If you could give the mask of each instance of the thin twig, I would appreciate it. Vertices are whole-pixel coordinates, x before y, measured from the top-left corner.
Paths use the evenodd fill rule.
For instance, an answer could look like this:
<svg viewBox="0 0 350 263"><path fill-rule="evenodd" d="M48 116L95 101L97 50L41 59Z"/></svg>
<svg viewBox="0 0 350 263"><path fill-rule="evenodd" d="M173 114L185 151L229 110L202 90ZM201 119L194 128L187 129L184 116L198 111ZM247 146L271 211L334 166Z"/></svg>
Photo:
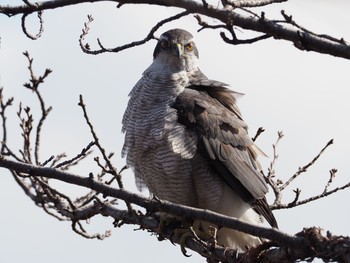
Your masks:
<svg viewBox="0 0 350 263"><path fill-rule="evenodd" d="M276 174L275 172L275 168L276 162L278 158L277 147L280 141L283 137L284 135L282 131L278 131L278 136L276 142L272 145L273 149L273 159L270 163L270 165L268 169L268 173L266 177L265 178L267 182L271 187L273 190L275 197L274 203L271 207L271 210L274 205L281 203L282 196L282 192L278 187L281 182L280 180L275 181L274 179Z"/></svg>
<svg viewBox="0 0 350 263"><path fill-rule="evenodd" d="M17 113L18 118L19 116L20 122L20 126L22 131L23 143L23 148L20 152L24 161L28 163L32 163L31 152L31 144L30 137L33 126L33 117L28 106L23 108L21 102L19 105L19 109ZM23 116L23 111L24 113L25 116Z"/></svg>
<svg viewBox="0 0 350 263"><path fill-rule="evenodd" d="M35 163L38 164L40 163L39 158L40 140L42 127L48 115L52 109L52 107L51 106L47 108L39 90L39 85L44 82L44 81L52 71L51 69L46 69L43 75L38 77L35 76L33 69L33 60L30 56L28 52L27 51L23 53L27 59L29 64L28 68L30 73L30 83L25 83L24 86L29 89L35 93L39 101L41 110L41 116L38 123L36 127L36 132L35 147L34 151Z"/></svg>
<svg viewBox="0 0 350 263"><path fill-rule="evenodd" d="M130 43L113 48L108 48L104 47L100 40L101 39L97 39L98 44L100 48L99 50L93 50L92 52L90 45L88 44L84 44L83 42L89 31L89 26L93 21L93 17L90 15L88 15L88 21L84 23L84 27L82 31L82 33L79 38L80 47L84 53L96 55L99 54L106 52L115 52L115 53L134 47L145 44L147 42L152 39L156 39L154 35L154 34L159 28L165 24L178 19L191 13L187 12L189 11L185 11L178 14L162 20L155 25L149 32L147 36L143 39L139 41L134 41Z"/></svg>
<svg viewBox="0 0 350 263"><path fill-rule="evenodd" d="M286 23L290 24L301 30L303 32L305 32L311 35L314 35L331 41L336 42L340 44L346 44L345 40L343 38L339 39L333 37L326 34L317 34L310 30L302 26L297 23L292 19L292 15L287 15L284 9L283 11L282 9L281 13ZM303 48L305 48L304 46Z"/></svg>
<svg viewBox="0 0 350 263"><path fill-rule="evenodd" d="M97 146L103 157L109 169L109 172L113 174L115 176L117 176L117 174L116 170L110 161L111 160L107 157L105 149L103 148L99 142L99 139L96 133L87 113L86 106L84 103L82 95L79 96L79 101L78 105L82 108L84 117L85 120L90 129L90 131L93 137L95 145ZM119 188L123 189L124 187L120 177L117 179Z"/></svg>
<svg viewBox="0 0 350 263"><path fill-rule="evenodd" d="M23 162L24 160L16 155L5 143L2 143L2 145L4 148L4 152L0 153L5 156L9 156L13 157L16 161Z"/></svg>
<svg viewBox="0 0 350 263"><path fill-rule="evenodd" d="M322 154L329 146L333 144L333 139L331 139L326 145L325 147L321 149L321 150L317 155L317 156L312 159L309 163L302 167L299 167L298 171L293 175L292 175L288 181L279 187L280 191L282 191L294 180L300 175L303 173L305 173L309 167L313 165L319 158Z"/></svg>
<svg viewBox="0 0 350 263"><path fill-rule="evenodd" d="M41 37L44 31L44 21L42 16L43 12L44 11L38 11L38 17L40 26L39 31L36 35L33 35L28 32L26 26L26 19L29 14L30 13L26 13L22 15L21 24L22 30L27 37L33 40L36 40Z"/></svg>
<svg viewBox="0 0 350 263"><path fill-rule="evenodd" d="M122 189L124 188L123 183L121 179L121 175L117 173L116 169L112 164L106 153L105 149L103 148L99 142L99 139L89 118L87 113L86 106L84 103L82 95L79 96L79 101L78 105L82 108L84 117L86 122L90 129L90 131L93 137L95 144L101 153L107 166L109 170L108 172L114 176L116 178L119 188ZM131 207L130 203L126 202L129 211L132 211L132 207Z"/></svg>
<svg viewBox="0 0 350 263"><path fill-rule="evenodd" d="M70 165L76 161L84 157L88 154L89 154L89 149L90 151L91 147L95 145L95 143L96 142L92 141L86 147L81 150L81 152L74 157L70 159L57 164L53 167L57 169L62 167L65 166Z"/></svg>
<svg viewBox="0 0 350 263"><path fill-rule="evenodd" d="M45 166L55 158L54 154L53 156L52 154L50 157L41 164L41 166Z"/></svg>
<svg viewBox="0 0 350 263"><path fill-rule="evenodd" d="M2 131L3 135L2 137L0 153L3 154L4 154L4 150L6 149L7 137L7 130L6 119L7 121L6 114L6 109L10 106L11 106L14 99L13 97L9 98L5 103L4 99L3 94L3 89L1 86L0 91L0 106L1 110L0 114L2 122Z"/></svg>
<svg viewBox="0 0 350 263"><path fill-rule="evenodd" d="M264 132L265 132L265 129L263 127L259 127L255 135L255 136L251 139L255 142L260 135Z"/></svg>
<svg viewBox="0 0 350 263"><path fill-rule="evenodd" d="M334 189L309 198L299 201L296 202L294 201L290 203L286 204L273 204L271 207L271 209L285 209L294 207L306 204L310 202L315 201L328 196L337 192L345 189L350 188L350 182L340 187L338 187Z"/></svg>
<svg viewBox="0 0 350 263"><path fill-rule="evenodd" d="M260 36L248 39L239 39L237 38L233 28L232 29L228 29L228 30L231 34L231 39L226 36L225 32L220 32L220 35L223 40L227 43L235 45L242 44L250 44L263 40L267 39L271 37L271 35L264 34Z"/></svg>
<svg viewBox="0 0 350 263"><path fill-rule="evenodd" d="M86 230L83 227L79 221L72 221L72 230L76 233L84 237L84 238L91 239L96 239L102 240L111 235L111 231L109 230L106 231L105 234L95 233L97 234L87 234Z"/></svg>
<svg viewBox="0 0 350 263"><path fill-rule="evenodd" d="M199 15L197 14L193 16L197 19L198 24L202 27L196 31L199 32L205 29L215 29L222 28L226 29L228 27L224 24L214 25L209 25L207 22L203 21L202 17Z"/></svg>
<svg viewBox="0 0 350 263"><path fill-rule="evenodd" d="M337 169L333 169L335 168L332 169L329 171L330 175L329 179L324 189L323 193L327 193L328 191L328 189L336 175L337 171Z"/></svg>
<svg viewBox="0 0 350 263"><path fill-rule="evenodd" d="M278 158L277 147L280 141L283 137L284 135L282 131L279 131L278 133L278 137L275 143L272 145L273 149L273 160L272 160L268 169L268 173L267 177L270 178L276 177L275 176L275 168L276 162Z"/></svg>

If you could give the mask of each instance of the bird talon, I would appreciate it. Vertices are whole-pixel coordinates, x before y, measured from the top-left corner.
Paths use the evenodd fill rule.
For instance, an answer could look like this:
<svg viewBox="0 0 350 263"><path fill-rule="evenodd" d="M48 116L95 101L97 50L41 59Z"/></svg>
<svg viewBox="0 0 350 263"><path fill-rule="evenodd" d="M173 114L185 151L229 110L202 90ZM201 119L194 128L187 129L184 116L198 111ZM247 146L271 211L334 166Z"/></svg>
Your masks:
<svg viewBox="0 0 350 263"><path fill-rule="evenodd" d="M192 255L191 254L187 254L187 251L184 245L181 245L181 250L182 254L186 257L191 257Z"/></svg>
<svg viewBox="0 0 350 263"><path fill-rule="evenodd" d="M170 225L170 220L169 216L162 214L159 217L159 223L158 227L157 232L159 236L158 239L159 239L163 240L162 235L164 232L167 226Z"/></svg>
<svg viewBox="0 0 350 263"><path fill-rule="evenodd" d="M186 242L188 238L193 237L194 237L192 227L188 228L190 229L178 229L174 230L174 233L176 236L181 235L180 241L179 242L182 254L186 257L190 257L193 255L187 254L186 246Z"/></svg>

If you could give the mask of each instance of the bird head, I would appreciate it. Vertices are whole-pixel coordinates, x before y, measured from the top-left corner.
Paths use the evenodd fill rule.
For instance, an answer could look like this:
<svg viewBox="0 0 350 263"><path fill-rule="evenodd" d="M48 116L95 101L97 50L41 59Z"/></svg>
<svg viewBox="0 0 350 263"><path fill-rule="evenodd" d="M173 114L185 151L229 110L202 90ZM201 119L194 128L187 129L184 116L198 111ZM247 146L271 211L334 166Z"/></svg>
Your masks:
<svg viewBox="0 0 350 263"><path fill-rule="evenodd" d="M197 62L199 57L197 48L193 40L193 36L188 32L182 29L172 29L162 34L159 39L156 47L153 54L154 60L155 61L169 67L174 68L181 70L192 71L198 68Z"/></svg>

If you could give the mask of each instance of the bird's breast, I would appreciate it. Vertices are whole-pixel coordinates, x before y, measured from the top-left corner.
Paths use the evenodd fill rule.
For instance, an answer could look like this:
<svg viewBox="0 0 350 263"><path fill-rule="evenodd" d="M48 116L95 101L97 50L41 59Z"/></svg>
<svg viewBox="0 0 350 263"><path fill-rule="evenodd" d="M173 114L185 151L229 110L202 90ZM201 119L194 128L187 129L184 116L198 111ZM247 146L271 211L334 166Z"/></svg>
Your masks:
<svg viewBox="0 0 350 263"><path fill-rule="evenodd" d="M186 134L185 128L177 122L177 111L171 107L177 97L185 88L188 83L188 75L182 72L171 74L158 72L153 67L153 70L146 70L143 77L135 86L131 92L129 102L123 118L123 129L125 133L125 141L123 151L127 159L127 164L133 168L137 181L142 182L156 197L178 203L195 206L197 202L197 196L193 191L194 187L191 175L191 164L190 159L194 156L196 149L196 138L191 134Z"/></svg>

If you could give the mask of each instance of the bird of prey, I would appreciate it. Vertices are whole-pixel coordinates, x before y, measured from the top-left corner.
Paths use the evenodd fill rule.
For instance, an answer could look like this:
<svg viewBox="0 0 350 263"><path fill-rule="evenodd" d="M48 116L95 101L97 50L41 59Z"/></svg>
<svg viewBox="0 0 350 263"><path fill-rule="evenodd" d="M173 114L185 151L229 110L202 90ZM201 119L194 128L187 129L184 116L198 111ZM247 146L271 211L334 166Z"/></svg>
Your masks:
<svg viewBox="0 0 350 263"><path fill-rule="evenodd" d="M248 135L247 127L236 104L236 92L229 89L227 84L207 78L198 67L199 54L191 33L181 29L173 29L161 34L153 54L153 62L145 71L130 93L130 98L122 121L125 138L122 155L126 157L127 165L133 168L138 189L147 187L152 195L164 200L198 208L207 209L251 223L259 225L264 217L272 227L277 227L277 223L267 203L265 194L269 191L256 158L261 152ZM217 232L217 240L218 244L241 251L261 243L259 238L233 230L221 228ZM202 231L208 231L210 225L202 221Z"/></svg>

